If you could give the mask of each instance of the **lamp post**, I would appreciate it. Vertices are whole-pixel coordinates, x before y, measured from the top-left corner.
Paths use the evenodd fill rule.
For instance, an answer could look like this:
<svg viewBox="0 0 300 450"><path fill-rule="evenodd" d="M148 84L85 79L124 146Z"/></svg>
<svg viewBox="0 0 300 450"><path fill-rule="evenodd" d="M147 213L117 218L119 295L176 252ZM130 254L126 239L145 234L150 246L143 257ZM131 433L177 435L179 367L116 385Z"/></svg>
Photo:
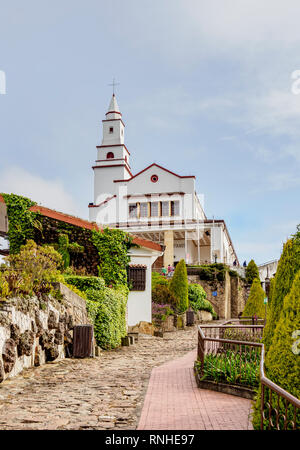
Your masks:
<svg viewBox="0 0 300 450"><path fill-rule="evenodd" d="M267 306L269 297L270 289L270 278L267 276L265 280L265 288L266 296L264 300L265 306L265 323L266 325L267 310Z"/></svg>

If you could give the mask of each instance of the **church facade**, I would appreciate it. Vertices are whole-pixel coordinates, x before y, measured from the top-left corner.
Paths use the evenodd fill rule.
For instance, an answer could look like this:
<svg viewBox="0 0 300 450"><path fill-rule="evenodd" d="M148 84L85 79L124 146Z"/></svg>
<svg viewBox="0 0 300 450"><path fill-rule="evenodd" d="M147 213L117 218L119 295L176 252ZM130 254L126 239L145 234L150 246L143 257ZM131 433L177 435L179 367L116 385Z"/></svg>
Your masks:
<svg viewBox="0 0 300 450"><path fill-rule="evenodd" d="M164 246L164 255L155 262L156 267L174 266L180 259L184 258L187 264L222 262L231 266L235 262L238 266L238 260L227 228L224 220L213 220L206 217L203 206L195 190L195 177L177 174L170 170L154 163L150 165L135 175L131 172L130 163L130 154L124 142L125 125L114 93L103 122L103 137L101 145L97 146L97 158L93 167L94 173L94 201L89 204L89 219L99 225L121 229Z"/></svg>

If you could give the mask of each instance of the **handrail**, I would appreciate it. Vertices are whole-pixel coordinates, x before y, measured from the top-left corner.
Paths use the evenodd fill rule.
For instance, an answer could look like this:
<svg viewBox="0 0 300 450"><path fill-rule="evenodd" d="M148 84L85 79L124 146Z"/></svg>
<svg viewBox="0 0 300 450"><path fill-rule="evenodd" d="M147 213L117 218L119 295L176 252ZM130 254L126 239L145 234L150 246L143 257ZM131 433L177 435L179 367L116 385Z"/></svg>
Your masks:
<svg viewBox="0 0 300 450"><path fill-rule="evenodd" d="M259 374L262 387L261 412L261 427L263 430L263 422L264 414L263 416L264 402L264 386L268 388L283 398L296 408L300 408L300 400L273 382L265 375L264 368L265 349L263 343L235 340L226 339L215 337L206 337L203 329L216 328L220 329L237 328L263 328L263 325L251 325L253 326L245 325L215 325L211 325L208 324L204 325L198 325L198 334L202 341L218 342L223 343L230 343L236 345L247 345L261 348L260 357ZM204 343L203 345L203 353L201 356L202 364L204 361ZM293 427L297 426L294 422ZM199 344L199 337L198 342Z"/></svg>
<svg viewBox="0 0 300 450"><path fill-rule="evenodd" d="M284 397L291 403L295 406L299 408L300 408L300 401L299 399L277 385L268 378L265 376L264 369L264 344L260 344L262 347L261 353L260 370L260 378L262 383L273 390L278 394Z"/></svg>
<svg viewBox="0 0 300 450"><path fill-rule="evenodd" d="M246 341L235 340L219 338L213 338L205 337L203 338L207 341L215 341L219 342L235 344L240 345L250 345L254 347L259 347L262 345L261 343Z"/></svg>

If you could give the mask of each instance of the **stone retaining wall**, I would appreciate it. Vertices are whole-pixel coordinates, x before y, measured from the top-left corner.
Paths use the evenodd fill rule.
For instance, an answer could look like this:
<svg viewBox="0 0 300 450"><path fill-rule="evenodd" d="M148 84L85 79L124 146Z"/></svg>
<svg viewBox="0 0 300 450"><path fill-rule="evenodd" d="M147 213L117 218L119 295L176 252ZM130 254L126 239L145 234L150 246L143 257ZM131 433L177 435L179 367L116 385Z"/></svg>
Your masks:
<svg viewBox="0 0 300 450"><path fill-rule="evenodd" d="M35 297L27 299L15 298L0 302L0 382L9 377L15 376L25 368L41 365L48 361L64 358L72 355L73 329L74 325L90 324L87 316L85 300L63 285L57 282L56 288L63 296L62 300L57 300L51 297L46 297L39 299Z"/></svg>
<svg viewBox="0 0 300 450"><path fill-rule="evenodd" d="M196 274L188 275L188 279L189 283L196 283L201 285L207 294L207 300L209 300L220 319L224 319L237 318L240 312L244 310L247 298L247 284L238 277L232 277L226 272L224 281L216 281L212 282L200 279L199 275ZM217 291L217 296L213 296L213 291Z"/></svg>

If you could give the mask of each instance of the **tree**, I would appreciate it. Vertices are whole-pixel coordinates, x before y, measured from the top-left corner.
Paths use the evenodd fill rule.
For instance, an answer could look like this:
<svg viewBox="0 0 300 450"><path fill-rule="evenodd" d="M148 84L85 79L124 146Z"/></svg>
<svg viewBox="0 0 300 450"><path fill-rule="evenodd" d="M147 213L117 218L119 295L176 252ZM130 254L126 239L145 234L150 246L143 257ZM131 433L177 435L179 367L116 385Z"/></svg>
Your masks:
<svg viewBox="0 0 300 450"><path fill-rule="evenodd" d="M300 348L293 348L297 336L293 337L295 332L300 331L300 269L295 278L289 294L285 297L280 317L275 329L270 348L266 356L265 363L266 372L274 382L293 395L300 398L300 388L299 383L300 363L299 358Z"/></svg>
<svg viewBox="0 0 300 450"><path fill-rule="evenodd" d="M299 232L284 244L283 251L279 261L274 283L271 302L269 308L266 325L264 330L263 341L265 345L266 354L270 347L272 339L283 305L284 298L289 292L296 274L300 269L300 241Z"/></svg>
<svg viewBox="0 0 300 450"><path fill-rule="evenodd" d="M177 265L170 283L169 289L171 293L175 297L176 301L176 305L175 306L178 312L183 312L187 310L189 305L188 300L188 282L186 265L184 259L181 259Z"/></svg>
<svg viewBox="0 0 300 450"><path fill-rule="evenodd" d="M152 291L152 302L158 304L163 305L168 304L172 306L176 307L176 300L174 296L170 291L167 285L159 284L157 284Z"/></svg>
<svg viewBox="0 0 300 450"><path fill-rule="evenodd" d="M265 293L262 287L261 286L259 279L255 278L253 282L250 291L249 297L242 315L245 316L251 316L255 315L261 318L264 318L265 314L265 310L264 301Z"/></svg>
<svg viewBox="0 0 300 450"><path fill-rule="evenodd" d="M300 350L299 344L300 316L300 271L298 271L289 294L284 298L283 306L278 323L277 323L269 350L265 358L265 372L268 378L294 396L300 398L299 376L300 368L299 356ZM261 390L259 390L254 410L253 421L254 428L260 428L260 412ZM280 399L279 404L279 408L282 418L285 414L285 404ZM287 412L288 420L293 420L293 408L288 408ZM278 409L277 400L277 395L273 401L273 407ZM300 415L298 412L297 426L298 430L300 426Z"/></svg>
<svg viewBox="0 0 300 450"><path fill-rule="evenodd" d="M256 264L253 259L249 262L249 263L246 269L246 273L245 273L248 284L252 284L254 279L256 278L260 279L259 274L258 268Z"/></svg>

